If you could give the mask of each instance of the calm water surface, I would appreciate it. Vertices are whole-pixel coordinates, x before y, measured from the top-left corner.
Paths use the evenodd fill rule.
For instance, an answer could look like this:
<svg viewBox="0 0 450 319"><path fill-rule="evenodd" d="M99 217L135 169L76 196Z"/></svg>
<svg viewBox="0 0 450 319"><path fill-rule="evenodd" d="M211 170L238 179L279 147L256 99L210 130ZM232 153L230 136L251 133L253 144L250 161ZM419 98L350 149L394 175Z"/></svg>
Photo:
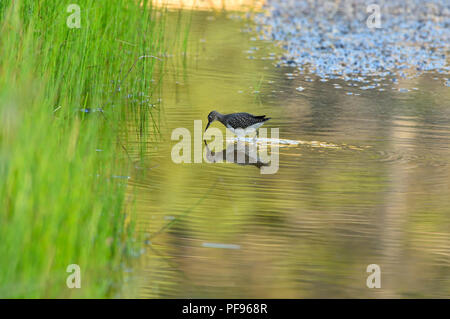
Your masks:
<svg viewBox="0 0 450 319"><path fill-rule="evenodd" d="M193 13L187 59L175 56L166 57L168 72L162 88L161 112L157 116L159 135L152 127L147 142L130 142L128 148L137 165L130 173L129 190L137 209L137 228L146 241L145 250L130 276L130 281L135 288L130 296L149 298L167 297L184 298L222 298L395 297L450 297L450 91L441 75L430 74L411 80L400 80L396 86L386 80L383 91L361 89L341 80L320 81L312 76L313 82L293 68L275 68L273 57L279 52L273 43L251 40L254 35L240 31L247 27L245 21L207 12ZM172 130L183 126L193 132L193 120L205 120L211 109L226 113L243 111L273 117L264 127L279 128L281 138L303 141L300 145L280 148L280 167L275 175L262 175L257 167L227 163L175 164L171 159L171 149L177 142L170 139ZM368 289L366 267L370 264L379 264L382 274L382 289ZM130 136L139 131L133 121L129 128ZM408 88L411 92L401 93L398 88ZM211 127L226 129L216 122ZM325 142L321 147L311 141ZM305 89L300 92L295 89L300 86Z"/></svg>

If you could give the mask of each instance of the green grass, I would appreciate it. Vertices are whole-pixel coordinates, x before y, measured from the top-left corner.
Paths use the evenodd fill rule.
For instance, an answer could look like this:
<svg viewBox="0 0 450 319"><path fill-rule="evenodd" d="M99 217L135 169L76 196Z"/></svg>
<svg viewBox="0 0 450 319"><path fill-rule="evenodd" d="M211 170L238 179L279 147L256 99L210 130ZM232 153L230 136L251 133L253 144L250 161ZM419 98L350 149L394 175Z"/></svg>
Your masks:
<svg viewBox="0 0 450 319"><path fill-rule="evenodd" d="M120 282L127 253L131 248L132 224L129 217L133 210L125 204L126 180L114 177L126 174L129 163L125 150L127 135L122 134L125 120L132 114L141 127L156 125L154 120L157 116L148 103L138 102L125 98L127 94L148 93L150 101L158 91L153 85L152 76L161 73L164 61L154 58L137 59L144 55L161 56L164 46L164 15L146 3L140 7L137 2L126 0L105 1L83 0L75 2L81 7L81 28L69 29L66 24L67 7L72 1L31 0L0 2L0 126L0 259L0 298L105 297L115 296L120 289ZM81 289L69 289L66 285L68 264L78 264L81 268ZM101 108L103 112L83 112L79 110L88 108L92 111Z"/></svg>

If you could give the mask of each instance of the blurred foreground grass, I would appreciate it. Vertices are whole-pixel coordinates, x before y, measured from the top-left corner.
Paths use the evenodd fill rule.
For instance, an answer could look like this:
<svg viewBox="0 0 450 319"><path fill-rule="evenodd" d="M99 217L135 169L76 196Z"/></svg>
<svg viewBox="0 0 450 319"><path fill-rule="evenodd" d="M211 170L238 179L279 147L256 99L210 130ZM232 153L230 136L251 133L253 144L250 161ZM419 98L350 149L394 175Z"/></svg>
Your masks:
<svg viewBox="0 0 450 319"><path fill-rule="evenodd" d="M133 90L144 92L151 86L152 75L162 68L163 60L154 58L138 58L147 55L160 56L164 45L164 12L145 2L139 5L133 1L118 0L109 2L81 0L77 2L81 10L81 28L69 28L66 22L71 13L66 10L71 1L31 0L27 1L0 1L0 8L0 182L0 298L34 297L103 297L114 296L124 267L123 259L130 251L131 237L129 215L132 211L125 202L126 179L116 178L125 174L128 161L123 147L125 136L120 141L118 133L130 111L142 122L142 114L157 112L144 103L129 104L124 95ZM81 289L69 289L66 285L68 264L78 264L81 269ZM154 116L144 116L151 122Z"/></svg>

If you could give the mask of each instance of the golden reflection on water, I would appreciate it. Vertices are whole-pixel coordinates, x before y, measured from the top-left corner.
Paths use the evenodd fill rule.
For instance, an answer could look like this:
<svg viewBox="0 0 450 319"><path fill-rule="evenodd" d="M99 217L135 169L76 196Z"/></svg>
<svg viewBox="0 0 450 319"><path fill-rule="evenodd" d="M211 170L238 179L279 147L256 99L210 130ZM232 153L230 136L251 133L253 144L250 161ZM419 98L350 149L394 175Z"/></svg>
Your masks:
<svg viewBox="0 0 450 319"><path fill-rule="evenodd" d="M262 5L265 2L262 0L153 0L153 4L157 6L165 6L172 9L204 10L228 10L239 11L256 10L261 9Z"/></svg>
<svg viewBox="0 0 450 319"><path fill-rule="evenodd" d="M350 96L333 88L332 83L308 82L300 75L294 80L286 78L285 73L294 73L291 69L275 68L268 57L277 52L271 43L248 40L253 36L239 31L246 27L245 21L227 18L226 14L198 12L192 14L192 31L187 59L175 56L166 58L168 72L162 90L161 113L151 114L160 120L159 134L149 135L148 142L143 141L140 128L130 120L127 148L137 165L130 171L129 194L137 210L137 228L146 242L146 248L130 276L130 296L145 297L217 298L394 297L448 297L450 293L450 147L450 92L438 83L431 85L428 77L411 80L420 91L409 93L361 91L361 96ZM266 114L273 118L263 127L280 129L280 138L299 142L279 149L280 168L275 175L262 175L257 167L230 163L175 164L170 156L174 143L170 138L173 129L183 127L193 131L193 120L204 120L211 109L227 113L243 111L255 114ZM368 289L366 267L370 264L379 264L382 272L382 289ZM307 88L300 94L294 89L299 86Z"/></svg>

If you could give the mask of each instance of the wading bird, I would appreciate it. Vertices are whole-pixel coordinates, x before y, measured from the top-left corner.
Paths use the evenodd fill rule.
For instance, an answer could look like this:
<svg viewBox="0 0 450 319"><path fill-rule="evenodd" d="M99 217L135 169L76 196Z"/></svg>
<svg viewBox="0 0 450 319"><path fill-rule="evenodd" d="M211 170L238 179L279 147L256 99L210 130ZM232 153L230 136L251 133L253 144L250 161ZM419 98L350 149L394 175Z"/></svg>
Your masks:
<svg viewBox="0 0 450 319"><path fill-rule="evenodd" d="M257 116L247 113L243 112L239 113L226 114L222 114L216 111L211 111L208 116L208 123L205 129L205 132L212 122L216 121L216 120L220 122L231 131L235 134L239 136L249 135L255 133L257 129L261 127L264 123L270 119L265 117L265 115Z"/></svg>

